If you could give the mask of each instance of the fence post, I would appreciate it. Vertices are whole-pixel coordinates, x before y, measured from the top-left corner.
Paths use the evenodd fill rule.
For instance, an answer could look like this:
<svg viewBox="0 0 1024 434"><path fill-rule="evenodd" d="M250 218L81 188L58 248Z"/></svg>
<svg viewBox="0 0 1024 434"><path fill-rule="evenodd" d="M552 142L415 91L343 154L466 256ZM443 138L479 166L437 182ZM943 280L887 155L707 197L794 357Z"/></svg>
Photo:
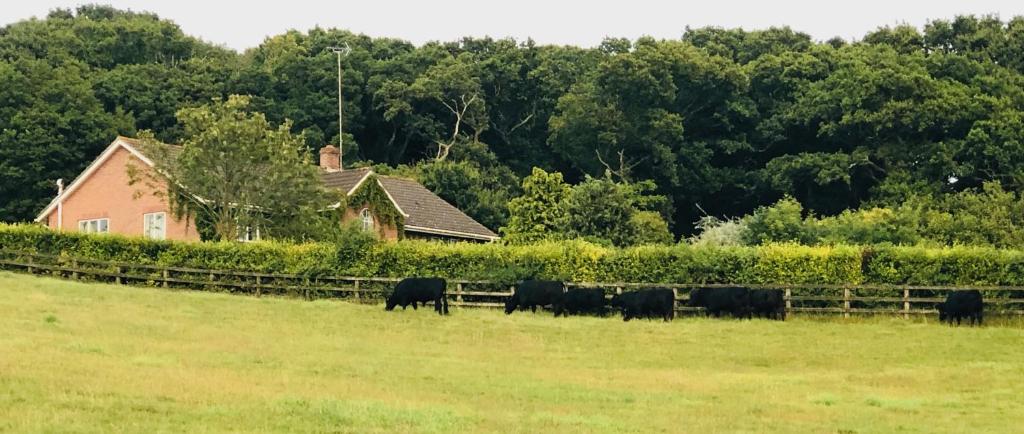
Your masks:
<svg viewBox="0 0 1024 434"><path fill-rule="evenodd" d="M850 300L851 292L849 287L844 287L843 304L843 312L844 318L849 318L850 314Z"/></svg>
<svg viewBox="0 0 1024 434"><path fill-rule="evenodd" d="M616 289L616 295L621 295L622 293L622 287L618 286L614 289Z"/></svg>
<svg viewBox="0 0 1024 434"><path fill-rule="evenodd" d="M910 303L909 299L910 297L910 293L909 289L905 287L903 290L903 318L908 320L910 309Z"/></svg>
<svg viewBox="0 0 1024 434"><path fill-rule="evenodd" d="M121 278L122 271L122 267L117 265L116 269L116 273L115 280L116 284L122 284L122 276Z"/></svg>
<svg viewBox="0 0 1024 434"><path fill-rule="evenodd" d="M32 266L33 262L33 258L30 254L27 258L27 265L26 269L29 274L34 274L34 267Z"/></svg>
<svg viewBox="0 0 1024 434"><path fill-rule="evenodd" d="M792 289L787 287L786 289L785 287L785 293L784 297L785 301L785 306L786 312L787 314L791 312L792 310L792 299L791 301L792 293Z"/></svg>
<svg viewBox="0 0 1024 434"><path fill-rule="evenodd" d="M168 269L164 269L163 271L162 269L162 274L163 280L162 285L165 289L169 287L169 282L168 282L170 274Z"/></svg>
<svg viewBox="0 0 1024 434"><path fill-rule="evenodd" d="M673 308L672 310L673 318L675 317L675 313L678 308L678 292L677 288L673 287L672 289L673 297Z"/></svg>
<svg viewBox="0 0 1024 434"><path fill-rule="evenodd" d="M76 259L72 259L71 262L71 266L72 270L71 277L74 280L78 280L79 276L78 270L77 261Z"/></svg>
<svg viewBox="0 0 1024 434"><path fill-rule="evenodd" d="M457 283L456 290L456 301L461 304L463 301L463 285L460 281L460 283Z"/></svg>
<svg viewBox="0 0 1024 434"><path fill-rule="evenodd" d="M261 290L262 280L261 276L257 275L255 277L255 295L258 297L262 296L261 295Z"/></svg>
<svg viewBox="0 0 1024 434"><path fill-rule="evenodd" d="M354 293L354 297L356 300L360 300L361 298L360 280L355 278L354 283L354 287L355 291Z"/></svg>

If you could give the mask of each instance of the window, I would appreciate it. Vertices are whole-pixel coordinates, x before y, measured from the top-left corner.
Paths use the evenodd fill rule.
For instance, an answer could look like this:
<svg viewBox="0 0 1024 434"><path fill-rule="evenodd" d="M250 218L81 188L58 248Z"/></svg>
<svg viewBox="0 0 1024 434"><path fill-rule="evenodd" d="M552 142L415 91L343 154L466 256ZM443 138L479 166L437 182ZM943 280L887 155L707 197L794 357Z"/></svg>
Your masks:
<svg viewBox="0 0 1024 434"><path fill-rule="evenodd" d="M144 214L144 237L157 240L162 240L166 238L166 213L162 212L150 213Z"/></svg>
<svg viewBox="0 0 1024 434"><path fill-rule="evenodd" d="M84 233L109 233L109 218L104 218L102 219L80 220L78 223L78 231Z"/></svg>
<svg viewBox="0 0 1024 434"><path fill-rule="evenodd" d="M368 208L365 208L360 211L361 222L362 224L362 229L365 231L369 231L373 230L374 225L373 216Z"/></svg>
<svg viewBox="0 0 1024 434"><path fill-rule="evenodd" d="M256 227L255 230L251 227L247 226L247 227L239 229L239 235L236 241L244 242L257 241L261 239L259 228L260 227Z"/></svg>

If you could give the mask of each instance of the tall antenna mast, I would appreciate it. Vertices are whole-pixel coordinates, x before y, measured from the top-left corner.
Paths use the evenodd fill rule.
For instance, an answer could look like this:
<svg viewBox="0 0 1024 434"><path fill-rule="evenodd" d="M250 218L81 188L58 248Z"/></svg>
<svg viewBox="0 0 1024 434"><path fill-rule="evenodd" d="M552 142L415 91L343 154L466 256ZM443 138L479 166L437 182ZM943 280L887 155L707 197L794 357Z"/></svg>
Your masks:
<svg viewBox="0 0 1024 434"><path fill-rule="evenodd" d="M342 90L342 76L341 61L342 55L348 55L351 50L349 45L346 41L342 47L332 46L326 48L337 55L338 106L339 130L339 170L343 170L343 156L344 152L343 137L343 113Z"/></svg>

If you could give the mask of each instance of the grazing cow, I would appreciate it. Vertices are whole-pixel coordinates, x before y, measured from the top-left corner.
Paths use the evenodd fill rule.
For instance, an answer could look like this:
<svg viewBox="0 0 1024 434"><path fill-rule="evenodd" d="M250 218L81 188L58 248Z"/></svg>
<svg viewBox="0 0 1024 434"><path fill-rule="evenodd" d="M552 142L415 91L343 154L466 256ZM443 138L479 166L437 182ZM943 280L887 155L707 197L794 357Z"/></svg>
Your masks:
<svg viewBox="0 0 1024 434"><path fill-rule="evenodd" d="M780 289L754 289L750 291L750 299L751 309L754 315L770 319L778 319L784 321L786 315L784 297L784 292Z"/></svg>
<svg viewBox="0 0 1024 434"><path fill-rule="evenodd" d="M422 302L425 307L427 301L433 301L435 310L439 314L449 314L446 292L446 280L442 278L417 278L415 277L402 279L396 286L393 292L386 301L386 310L390 311L394 309L396 305L400 306L404 309L411 304L415 311L417 308L417 302Z"/></svg>
<svg viewBox="0 0 1024 434"><path fill-rule="evenodd" d="M615 295L611 301L611 305L621 311L624 321L628 321L633 318L645 317L650 318L660 317L665 321L671 321L674 316L674 294L671 289L659 288L647 288Z"/></svg>
<svg viewBox="0 0 1024 434"><path fill-rule="evenodd" d="M510 314L517 309L524 310L528 308L535 313L538 306L544 306L551 305L554 307L559 305L564 302L565 292L565 287L563 282L557 281L533 280L527 280L522 282L517 286L513 295L506 301L505 308L505 313Z"/></svg>
<svg viewBox="0 0 1024 434"><path fill-rule="evenodd" d="M983 317L983 302L981 293L977 290L965 290L961 291L955 291L948 293L945 302L937 304L936 308L939 312L939 318L941 322L947 322L952 326L954 319L959 326L962 318L967 318L970 324L974 324L981 325Z"/></svg>
<svg viewBox="0 0 1024 434"><path fill-rule="evenodd" d="M603 315L605 311L605 306L606 302L604 290L600 288L570 288L565 293L561 303L556 303L553 307L555 317L561 314L567 315L590 314Z"/></svg>
<svg viewBox="0 0 1024 434"><path fill-rule="evenodd" d="M741 287L723 287L721 288L697 288L691 291L688 305L692 307L704 307L708 313L716 317L720 317L723 312L729 313L736 318L751 318L751 299L750 292L747 288Z"/></svg>

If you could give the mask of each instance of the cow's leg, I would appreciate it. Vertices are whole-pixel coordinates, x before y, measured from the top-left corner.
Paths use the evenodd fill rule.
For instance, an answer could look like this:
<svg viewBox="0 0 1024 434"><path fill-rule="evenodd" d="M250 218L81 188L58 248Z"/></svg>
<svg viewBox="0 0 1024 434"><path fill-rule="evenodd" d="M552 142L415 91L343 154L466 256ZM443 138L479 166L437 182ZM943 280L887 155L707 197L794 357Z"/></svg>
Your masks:
<svg viewBox="0 0 1024 434"><path fill-rule="evenodd" d="M418 302L415 302L415 301L411 304L414 309L414 311L418 309L417 308Z"/></svg>
<svg viewBox="0 0 1024 434"><path fill-rule="evenodd" d="M536 313L537 309L537 305L531 305L530 308L532 313Z"/></svg>

